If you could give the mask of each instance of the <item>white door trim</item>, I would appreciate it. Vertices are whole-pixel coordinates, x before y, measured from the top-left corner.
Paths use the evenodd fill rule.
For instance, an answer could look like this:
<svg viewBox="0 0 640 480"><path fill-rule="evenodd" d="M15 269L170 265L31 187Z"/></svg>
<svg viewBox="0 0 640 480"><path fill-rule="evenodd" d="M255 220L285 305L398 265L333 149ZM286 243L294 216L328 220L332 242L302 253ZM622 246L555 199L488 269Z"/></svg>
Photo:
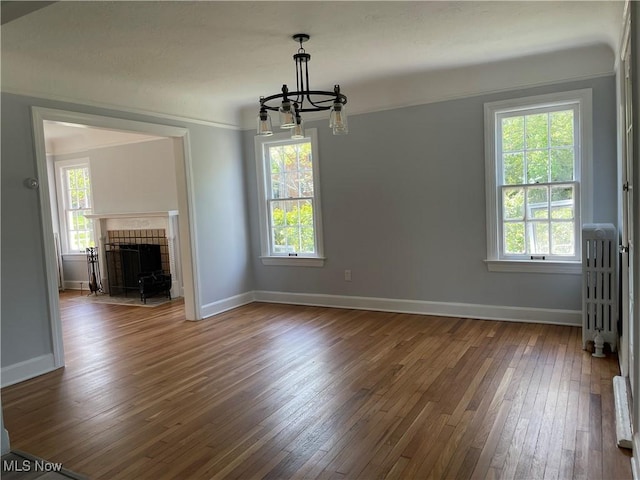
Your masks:
<svg viewBox="0 0 640 480"><path fill-rule="evenodd" d="M185 227L180 230L182 249L182 262L185 267L183 273L185 288L185 314L188 320L201 320L197 264L197 243L194 229L195 221L192 164L188 129L184 128L62 110L33 106L32 111L32 120L34 135L34 143L39 184L39 196L43 234L49 315L51 327L54 362L56 368L64 366L64 354L60 313L59 310L57 268L50 202L43 121L48 120L143 133L172 138L183 144L180 152L176 151L177 173L185 177L177 179L178 201Z"/></svg>

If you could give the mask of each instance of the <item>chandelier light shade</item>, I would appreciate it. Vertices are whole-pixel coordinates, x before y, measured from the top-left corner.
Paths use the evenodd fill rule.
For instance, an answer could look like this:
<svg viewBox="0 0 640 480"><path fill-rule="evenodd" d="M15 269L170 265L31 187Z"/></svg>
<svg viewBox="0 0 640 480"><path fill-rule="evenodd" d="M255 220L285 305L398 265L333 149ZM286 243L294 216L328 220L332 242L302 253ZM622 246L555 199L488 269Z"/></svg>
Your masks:
<svg viewBox="0 0 640 480"><path fill-rule="evenodd" d="M334 135L343 135L348 133L347 120L345 108L347 97L340 92L340 85L335 85L333 91L310 90L308 64L311 57L301 45L311 37L307 34L299 33L291 37L300 44L298 51L293 56L296 67L296 91L289 91L287 84L282 85L281 93L259 98L260 107L257 119L257 134L263 136L273 135L273 133L269 111L275 111L279 113L280 129L291 129L293 139L304 138L303 121L300 114L306 112L330 111L330 125Z"/></svg>
<svg viewBox="0 0 640 480"><path fill-rule="evenodd" d="M333 106L331 107L330 122L330 126L332 129L334 135L343 135L348 133L348 127L346 114L344 108L342 104L338 102L334 102Z"/></svg>
<svg viewBox="0 0 640 480"><path fill-rule="evenodd" d="M258 135L264 136L268 136L273 135L273 131L272 126L271 119L266 109L265 108L261 108L257 118L257 129Z"/></svg>
<svg viewBox="0 0 640 480"><path fill-rule="evenodd" d="M294 106L290 100L283 100L281 105L279 109L279 113L280 127L283 129L289 129L295 127L295 117L296 113L294 107Z"/></svg>
<svg viewBox="0 0 640 480"><path fill-rule="evenodd" d="M292 132L291 139L304 139L304 133L303 122L301 118L300 113L296 107L295 123ZM293 106L297 106L296 102Z"/></svg>

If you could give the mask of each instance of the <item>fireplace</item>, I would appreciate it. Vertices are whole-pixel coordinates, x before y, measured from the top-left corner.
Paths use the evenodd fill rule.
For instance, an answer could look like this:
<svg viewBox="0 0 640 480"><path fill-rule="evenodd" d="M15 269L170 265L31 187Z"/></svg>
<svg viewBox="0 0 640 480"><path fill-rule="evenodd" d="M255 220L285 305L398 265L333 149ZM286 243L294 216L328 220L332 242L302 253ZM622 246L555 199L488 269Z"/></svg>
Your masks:
<svg viewBox="0 0 640 480"><path fill-rule="evenodd" d="M121 230L107 231L107 243L104 243L107 267L108 288L111 296L135 294L139 294L142 301L146 303L146 299L155 295L163 295L170 298L171 278L169 267L168 243L164 229L138 229L134 230Z"/></svg>
<svg viewBox="0 0 640 480"><path fill-rule="evenodd" d="M170 297L182 297L182 283L178 221L178 211L162 212L93 214L88 216L94 220L94 227L99 238L102 255L100 259L103 276L103 285L109 295L135 295L139 293L142 282L145 294L140 296L143 300L156 289L163 295L166 284L170 283Z"/></svg>

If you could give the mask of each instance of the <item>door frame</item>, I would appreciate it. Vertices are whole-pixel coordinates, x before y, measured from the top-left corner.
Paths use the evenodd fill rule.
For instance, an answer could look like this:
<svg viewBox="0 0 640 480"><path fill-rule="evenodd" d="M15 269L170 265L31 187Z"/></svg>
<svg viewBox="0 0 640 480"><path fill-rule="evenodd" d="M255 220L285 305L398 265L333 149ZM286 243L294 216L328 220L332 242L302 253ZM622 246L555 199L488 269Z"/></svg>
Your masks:
<svg viewBox="0 0 640 480"><path fill-rule="evenodd" d="M625 183L633 183L633 178L628 178L629 166L633 167L633 158L627 144L626 121L628 104L633 101L626 88L626 70L631 67L626 63L626 58L631 55L631 22L629 2L626 2L623 17L623 32L620 45L620 51L617 59L618 65L618 97L619 113L618 117L619 165L619 211L621 252L620 257L620 276L621 300L620 311L622 323L620 345L619 365L622 376L629 378L633 388L634 384L634 351L633 326L631 321L633 314L629 307L629 295L634 295L630 290L631 285L630 276L633 272L633 266L630 262L628 239L632 238L633 232L628 230L634 226L628 224L629 212L633 212L633 197L624 187Z"/></svg>
<svg viewBox="0 0 640 480"><path fill-rule="evenodd" d="M197 262L197 244L196 240L192 165L189 132L186 128L150 123L56 109L32 106L32 121L39 188L38 186L43 234L45 265L45 273L47 281L47 301L51 328L54 368L64 367L64 351L58 293L57 266L49 190L49 175L47 167L45 138L43 124L45 120L71 123L103 128L154 135L173 139L173 146L176 163L176 176L179 216L180 253L183 271L185 315L188 320L198 320L202 318L200 301Z"/></svg>

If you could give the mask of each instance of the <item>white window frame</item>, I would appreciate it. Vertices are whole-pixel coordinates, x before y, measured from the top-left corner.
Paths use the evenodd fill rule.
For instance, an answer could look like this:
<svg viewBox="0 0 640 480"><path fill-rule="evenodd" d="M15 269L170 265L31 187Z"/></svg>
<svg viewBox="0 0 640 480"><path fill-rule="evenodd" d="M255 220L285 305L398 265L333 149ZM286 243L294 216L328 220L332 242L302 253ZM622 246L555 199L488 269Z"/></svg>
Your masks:
<svg viewBox="0 0 640 480"><path fill-rule="evenodd" d="M264 265L276 265L314 267L322 267L325 261L322 228L322 217L320 193L319 158L318 152L317 129L308 127L305 131L305 138L300 140L292 140L290 132L266 136L255 136L255 149L260 219L261 260ZM299 143L310 140L312 151L312 164L314 183L313 207L314 215L314 228L316 251L315 255L301 255L293 256L272 254L271 239L269 232L269 226L270 218L268 208L267 190L269 181L266 150L271 144L294 143Z"/></svg>
<svg viewBox="0 0 640 480"><path fill-rule="evenodd" d="M489 271L545 273L561 273L580 274L582 270L581 265L581 226L592 221L593 212L592 141L592 89L578 90L485 103L484 108L485 141L486 220L487 224L487 257L485 261ZM574 131L576 154L575 176L576 194L575 216L576 228L576 246L575 256L565 260L533 258L507 258L502 253L502 198L501 193L502 171L502 161L498 158L499 130L497 123L499 115L511 112L527 112L535 109L577 104L578 117L573 119L577 126Z"/></svg>
<svg viewBox="0 0 640 480"><path fill-rule="evenodd" d="M78 168L88 168L89 178L91 179L90 161L88 157L68 160L59 160L54 162L56 177L56 191L61 242L62 250L62 254L66 256L85 256L86 252L76 251L70 250L69 231L67 217L67 208L65 171L69 169ZM92 181L90 187L90 203L93 208L93 200ZM92 228L92 234L95 245L95 228Z"/></svg>

